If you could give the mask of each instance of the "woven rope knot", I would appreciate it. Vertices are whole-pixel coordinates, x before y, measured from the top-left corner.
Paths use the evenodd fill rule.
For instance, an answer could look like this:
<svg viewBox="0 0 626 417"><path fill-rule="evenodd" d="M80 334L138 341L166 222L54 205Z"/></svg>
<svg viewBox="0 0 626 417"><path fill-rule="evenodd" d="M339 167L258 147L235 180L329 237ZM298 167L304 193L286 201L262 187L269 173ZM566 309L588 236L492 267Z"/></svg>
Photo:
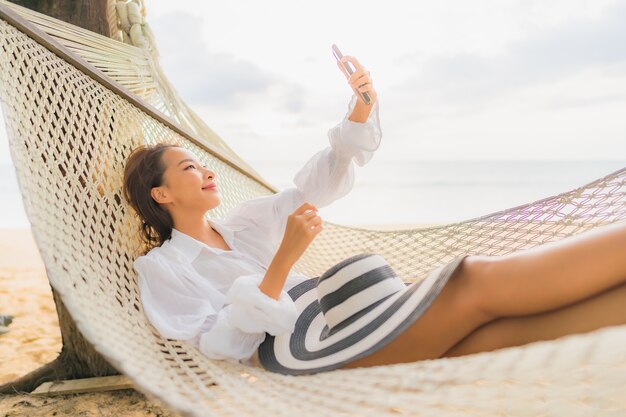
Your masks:
<svg viewBox="0 0 626 417"><path fill-rule="evenodd" d="M126 42L143 49L154 50L155 43L153 35L145 18L145 7L134 0L125 0L123 1L117 1L115 4L119 25L119 29L125 33L124 40Z"/></svg>

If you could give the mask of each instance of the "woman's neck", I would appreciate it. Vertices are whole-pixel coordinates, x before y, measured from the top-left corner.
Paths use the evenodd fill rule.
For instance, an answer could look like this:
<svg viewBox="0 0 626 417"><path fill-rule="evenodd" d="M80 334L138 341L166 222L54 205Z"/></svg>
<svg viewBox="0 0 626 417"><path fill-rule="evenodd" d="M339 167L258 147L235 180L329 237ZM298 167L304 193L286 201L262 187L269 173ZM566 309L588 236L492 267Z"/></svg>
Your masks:
<svg viewBox="0 0 626 417"><path fill-rule="evenodd" d="M199 219L193 219L188 217L184 220L179 219L174 221L174 228L179 231L212 247L215 241L217 232L212 229L207 219L203 216Z"/></svg>

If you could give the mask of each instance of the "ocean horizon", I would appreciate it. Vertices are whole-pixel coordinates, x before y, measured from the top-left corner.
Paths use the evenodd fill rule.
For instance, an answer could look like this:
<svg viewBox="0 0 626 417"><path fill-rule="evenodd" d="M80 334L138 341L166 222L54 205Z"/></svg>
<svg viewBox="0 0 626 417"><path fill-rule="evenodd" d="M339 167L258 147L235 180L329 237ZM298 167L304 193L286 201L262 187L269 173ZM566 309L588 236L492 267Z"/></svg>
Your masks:
<svg viewBox="0 0 626 417"><path fill-rule="evenodd" d="M466 220L535 201L572 190L625 167L626 160L602 161L535 161L503 161L481 160L444 161L380 161L374 159L363 167L355 166L355 185L351 192L328 206L319 208L319 213L324 220L345 225L373 225L449 223ZM25 213L13 166L5 163L0 165L0 191L3 197L0 201L0 229L29 228L30 224ZM302 164L279 162L256 162L251 164L265 179L280 189L293 186L292 179Z"/></svg>

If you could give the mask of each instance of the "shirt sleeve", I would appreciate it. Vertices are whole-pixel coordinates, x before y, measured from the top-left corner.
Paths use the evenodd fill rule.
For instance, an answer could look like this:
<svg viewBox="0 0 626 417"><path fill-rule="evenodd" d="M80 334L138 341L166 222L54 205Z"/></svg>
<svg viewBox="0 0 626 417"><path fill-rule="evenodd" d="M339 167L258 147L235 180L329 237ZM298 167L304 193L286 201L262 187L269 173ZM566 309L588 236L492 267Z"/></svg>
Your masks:
<svg viewBox="0 0 626 417"><path fill-rule="evenodd" d="M275 194L255 198L242 203L230 212L230 216L237 221L242 221L256 228L265 241L275 249L281 242L287 222L287 216L305 202L310 202L319 208L327 206L350 192L354 185L354 161L361 167L369 162L380 145L382 137L379 116L379 99L375 101L367 120L363 123L350 121L349 118L357 102L357 96L353 95L343 120L328 131L329 146L313 155L295 175L293 179L294 187L289 187Z"/></svg>
<svg viewBox="0 0 626 417"><path fill-rule="evenodd" d="M226 295L226 304L211 320L210 329L200 334L198 340L199 350L209 358L241 361L250 359L266 337L266 333L277 335L293 332L298 315L294 302L283 289L277 301L261 291L258 286L263 278L263 274L252 274L238 277L230 288Z"/></svg>
<svg viewBox="0 0 626 417"><path fill-rule="evenodd" d="M133 264L138 273L140 294L144 311L149 320L162 336L171 339L189 340L196 344L201 352L211 359L224 359L236 361L249 359L263 341L267 332L273 335L292 332L297 318L295 303L283 289L278 300L272 298L263 293L258 286L264 277L263 273L244 275L237 277L227 292L225 296L215 289L189 266L176 265L177 275L170 263L156 256L141 256Z"/></svg>
<svg viewBox="0 0 626 417"><path fill-rule="evenodd" d="M293 182L302 195L304 200L310 202L319 208L327 206L350 192L354 184L354 161L361 167L369 162L380 145L382 136L379 118L379 100L375 101L366 122L355 122L348 119L356 105L357 97L353 95L343 120L328 131L328 137L330 145L312 156L293 178Z"/></svg>
<svg viewBox="0 0 626 417"><path fill-rule="evenodd" d="M147 318L163 337L173 339L186 339L196 334L206 317L217 313L217 308L223 304L224 296L205 280L198 279L191 266L183 264L173 264L162 256L148 254L137 258L133 264L134 268L138 275L138 286L143 309Z"/></svg>

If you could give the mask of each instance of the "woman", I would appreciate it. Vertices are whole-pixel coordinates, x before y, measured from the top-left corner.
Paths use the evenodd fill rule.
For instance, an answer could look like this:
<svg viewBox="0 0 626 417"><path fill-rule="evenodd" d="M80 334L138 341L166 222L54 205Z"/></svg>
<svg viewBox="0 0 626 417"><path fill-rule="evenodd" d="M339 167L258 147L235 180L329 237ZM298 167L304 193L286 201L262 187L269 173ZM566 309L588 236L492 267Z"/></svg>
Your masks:
<svg viewBox="0 0 626 417"><path fill-rule="evenodd" d="M205 218L206 212L220 205L219 183L215 172L199 163L193 153L171 144L137 148L128 158L124 176L124 197L143 221L142 238L154 247L135 261L142 303L146 316L163 337L189 341L210 358L238 361L259 367L257 349L268 335L292 333L298 313L287 291L310 278L290 270L324 226L316 208L326 206L351 191L354 180L353 158L361 167L371 159L381 140L377 95L368 72L354 57L344 56L343 61L351 61L357 70L350 76L344 72L351 87L370 94L372 101L368 106L355 93L345 118L328 132L330 146L314 155L294 177L295 187L242 203L221 220ZM622 223L597 228L562 240L504 256L466 256L430 307L407 330L373 353L342 364L341 368L371 366L462 355L589 331L605 326L626 323L626 224Z"/></svg>

